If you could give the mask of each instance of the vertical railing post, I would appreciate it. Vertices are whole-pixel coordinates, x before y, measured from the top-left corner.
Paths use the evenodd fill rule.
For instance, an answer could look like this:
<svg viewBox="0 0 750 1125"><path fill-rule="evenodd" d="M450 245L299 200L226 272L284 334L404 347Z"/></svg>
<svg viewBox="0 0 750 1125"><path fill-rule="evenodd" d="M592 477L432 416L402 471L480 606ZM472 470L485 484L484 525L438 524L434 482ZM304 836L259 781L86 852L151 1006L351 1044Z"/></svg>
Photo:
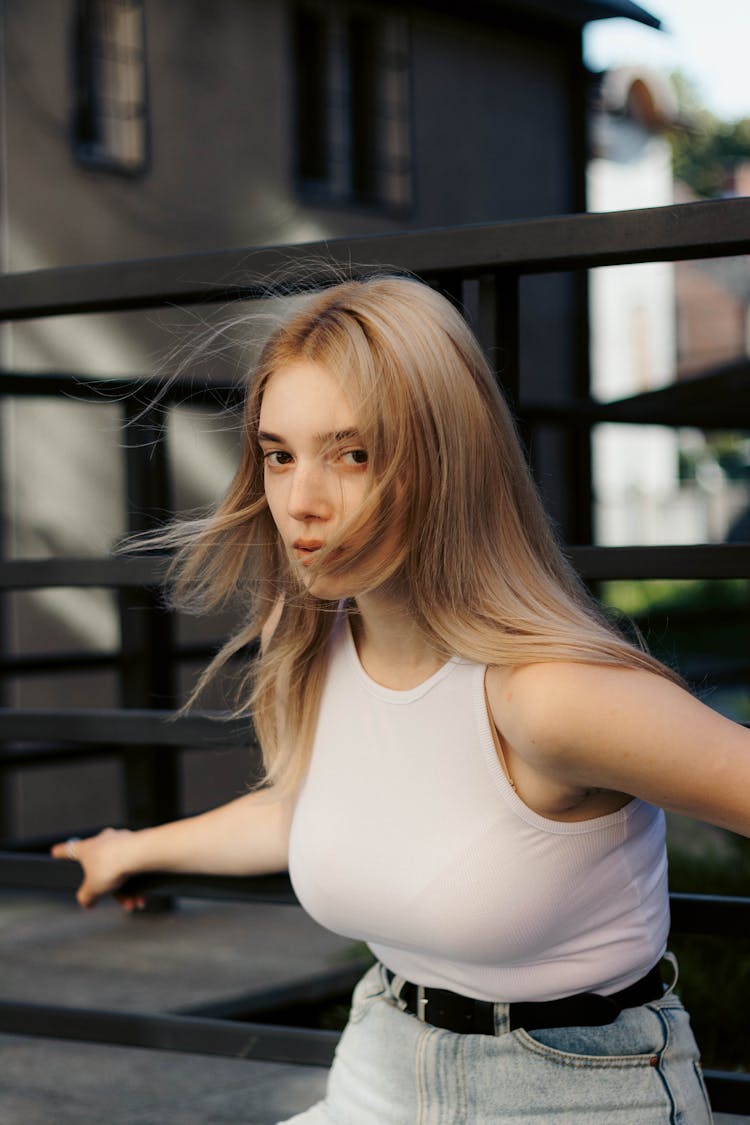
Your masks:
<svg viewBox="0 0 750 1125"><path fill-rule="evenodd" d="M8 772L4 764L0 762L0 839L5 840L10 838L13 821L11 806ZM9 490L7 484L3 490L2 509L0 513L0 561L6 557L8 534L8 525L10 518ZM0 592L0 658L5 658L8 653L8 639L7 596L5 592ZM0 400L0 453L4 452L2 447L7 423L6 397L2 396ZM0 706L7 705L8 698L7 671L3 669L0 679Z"/></svg>
<svg viewBox="0 0 750 1125"><path fill-rule="evenodd" d="M520 358L520 276L514 269L495 270L491 278L487 278L484 284L487 295L482 303L488 306L482 317L482 322L486 324L484 331L492 336L492 348L494 353L496 378L518 422L520 435L525 446L529 451L531 434L519 414L522 402Z"/></svg>
<svg viewBox="0 0 750 1125"><path fill-rule="evenodd" d="M569 540L582 544L591 543L593 539L592 428L590 418L577 412L568 436L569 454L569 492L577 498L577 502L569 507ZM573 275L574 305L576 311L573 350L574 373L573 392L579 403L589 401L591 393L590 328L589 307L589 277L587 271L578 271Z"/></svg>
<svg viewBox="0 0 750 1125"><path fill-rule="evenodd" d="M120 700L122 706L132 708L173 708L176 704L176 672L174 654L174 621L155 590L126 588L119 591L121 639L120 677ZM128 532L135 535L155 529L171 511L166 429L166 413L163 407L153 406L143 410L130 399L124 403L127 512ZM171 749L143 746L129 749L124 758L125 801L128 824L136 827L176 817L180 811L177 751Z"/></svg>
<svg viewBox="0 0 750 1125"><path fill-rule="evenodd" d="M464 311L463 275L459 272L441 272L435 287L457 307L460 311Z"/></svg>

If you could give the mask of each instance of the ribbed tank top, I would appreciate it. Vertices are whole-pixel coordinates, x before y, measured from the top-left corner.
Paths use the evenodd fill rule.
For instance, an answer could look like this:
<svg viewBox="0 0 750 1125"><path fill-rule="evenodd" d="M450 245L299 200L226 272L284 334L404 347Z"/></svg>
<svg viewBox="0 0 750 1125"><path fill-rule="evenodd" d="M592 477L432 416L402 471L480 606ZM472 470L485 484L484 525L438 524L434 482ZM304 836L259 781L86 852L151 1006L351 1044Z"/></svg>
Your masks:
<svg viewBox="0 0 750 1125"><path fill-rule="evenodd" d="M612 814L577 823L553 821L530 810L514 792L497 757L484 695L485 667L455 657L412 690L391 690L371 680L360 664L347 619L343 619L334 635L310 766L297 801L291 828L289 870L297 896L310 915L330 930L366 942L387 968L415 982L493 1001L545 1000L588 990L608 994L635 982L663 955L669 923L663 812L635 798Z"/></svg>

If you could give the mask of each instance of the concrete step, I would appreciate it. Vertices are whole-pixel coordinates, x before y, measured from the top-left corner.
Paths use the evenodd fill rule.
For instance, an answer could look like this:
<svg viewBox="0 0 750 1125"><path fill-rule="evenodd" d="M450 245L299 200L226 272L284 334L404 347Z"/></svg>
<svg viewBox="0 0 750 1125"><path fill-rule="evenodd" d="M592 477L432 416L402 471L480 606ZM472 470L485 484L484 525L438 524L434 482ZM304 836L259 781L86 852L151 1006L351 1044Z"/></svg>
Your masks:
<svg viewBox="0 0 750 1125"><path fill-rule="evenodd" d="M125 1011L167 1012L230 1000L240 995L306 981L347 964L361 949L319 927L297 907L260 904L211 903L182 900L174 913L126 915L112 900L85 913L68 899L6 893L0 897L0 995L1 999ZM137 1125L219 1123L270 1125L300 1112L323 1096L326 1069L0 1034L0 1121L5 1125Z"/></svg>
<svg viewBox="0 0 750 1125"><path fill-rule="evenodd" d="M0 898L0 962L3 966L0 993L3 999L132 1011L173 1011L233 998L238 995L278 985L288 985L340 966L362 950L316 925L299 907L264 904L223 903L181 900L175 913L126 915L112 900L86 912L66 899L6 894Z"/></svg>
<svg viewBox="0 0 750 1125"><path fill-rule="evenodd" d="M325 1069L127 1048L122 1048L0 1035L0 1121L5 1125L213 1125L274 1125L309 1107L323 1096L326 1078Z"/></svg>

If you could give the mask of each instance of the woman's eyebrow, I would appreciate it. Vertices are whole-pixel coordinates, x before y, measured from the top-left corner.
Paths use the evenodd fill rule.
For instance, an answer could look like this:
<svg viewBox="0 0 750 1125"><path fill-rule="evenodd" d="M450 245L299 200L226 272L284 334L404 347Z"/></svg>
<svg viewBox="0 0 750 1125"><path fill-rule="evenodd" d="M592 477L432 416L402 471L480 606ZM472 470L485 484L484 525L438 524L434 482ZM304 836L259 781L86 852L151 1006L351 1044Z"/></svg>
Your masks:
<svg viewBox="0 0 750 1125"><path fill-rule="evenodd" d="M326 442L332 440L336 442L340 442L359 438L361 433L355 428L339 431L325 435L320 435L321 439Z"/></svg>
<svg viewBox="0 0 750 1125"><path fill-rule="evenodd" d="M316 439L323 445L333 442L340 442L359 438L361 433L355 428L351 429L336 431L325 434L320 434L316 435ZM257 431L257 441L264 442L283 444L284 439L280 435L265 431Z"/></svg>

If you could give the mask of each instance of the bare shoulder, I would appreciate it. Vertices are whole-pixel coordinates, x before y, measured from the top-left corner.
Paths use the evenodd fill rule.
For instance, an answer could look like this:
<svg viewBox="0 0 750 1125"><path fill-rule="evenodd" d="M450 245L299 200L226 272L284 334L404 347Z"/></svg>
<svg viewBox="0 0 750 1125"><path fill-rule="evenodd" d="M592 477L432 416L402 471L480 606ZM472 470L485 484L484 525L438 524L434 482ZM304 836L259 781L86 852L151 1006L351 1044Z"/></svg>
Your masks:
<svg viewBox="0 0 750 1125"><path fill-rule="evenodd" d="M555 698L566 695L571 691L588 691L599 688L609 691L646 689L656 684L674 686L672 682L654 672L614 665L568 661L546 661L512 667L490 666L487 677L488 689L493 686L495 691L502 693L507 701L525 703L532 701L539 704L541 695L551 692Z"/></svg>
<svg viewBox="0 0 750 1125"><path fill-rule="evenodd" d="M668 704L673 707L676 697L692 698L668 679L653 672L610 665L564 661L550 661L508 668L493 667L488 669L486 682L489 707L496 724L524 757L539 764L550 761L570 746L594 734L603 732L629 715Z"/></svg>
<svg viewBox="0 0 750 1125"><path fill-rule="evenodd" d="M711 709L666 677L651 672L612 666L560 662L536 664L512 669L489 669L487 679L488 700L494 721L520 758L536 771L570 785L628 794L687 816L698 817L725 828L750 836L750 731Z"/></svg>

